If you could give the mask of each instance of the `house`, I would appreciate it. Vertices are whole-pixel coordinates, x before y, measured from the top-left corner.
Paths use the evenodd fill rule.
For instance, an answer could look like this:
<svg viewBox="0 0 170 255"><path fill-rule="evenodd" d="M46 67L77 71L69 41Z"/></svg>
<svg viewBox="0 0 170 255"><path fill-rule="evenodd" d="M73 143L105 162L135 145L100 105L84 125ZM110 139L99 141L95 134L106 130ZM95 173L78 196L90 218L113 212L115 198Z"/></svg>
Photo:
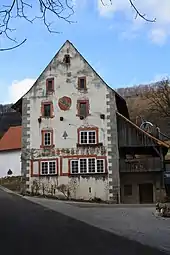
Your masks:
<svg viewBox="0 0 170 255"><path fill-rule="evenodd" d="M21 126L17 126L15 127L10 127L4 135L0 141L0 177L4 177L8 175L9 168L12 172L12 175L15 176L20 176L21 174L21 130L22 130Z"/></svg>
<svg viewBox="0 0 170 255"><path fill-rule="evenodd" d="M96 198L106 201L110 201L114 203L126 202L130 203L148 201L147 198L140 201L138 188L140 184L146 184L140 188L143 196L143 190L148 189L149 196L152 196L153 201L157 199L157 189L162 190L160 178L162 171L162 154L157 154L156 163L157 169L155 174L154 163L149 170L147 165L139 170L133 168L135 162L126 162L128 154L132 154L134 158L138 154L144 153L150 156L147 162L154 161L155 152L161 148L161 153L166 153L166 148L170 146L161 141L138 127L130 121L126 102L120 95L106 84L78 51L71 42L66 41L52 60L41 74L29 91L13 105L13 108L21 113L22 117L22 175L26 182L25 188L27 192L33 192L44 194L51 194L58 196L62 193L74 199L81 199L88 200ZM145 185L149 182L149 186Z"/></svg>

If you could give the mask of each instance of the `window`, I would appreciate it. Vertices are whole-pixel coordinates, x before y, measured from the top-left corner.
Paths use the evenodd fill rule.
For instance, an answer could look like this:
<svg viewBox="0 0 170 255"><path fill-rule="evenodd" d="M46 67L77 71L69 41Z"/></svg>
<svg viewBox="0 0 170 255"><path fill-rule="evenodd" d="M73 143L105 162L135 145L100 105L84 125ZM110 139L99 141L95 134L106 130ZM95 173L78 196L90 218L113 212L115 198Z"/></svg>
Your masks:
<svg viewBox="0 0 170 255"><path fill-rule="evenodd" d="M86 77L79 77L78 80L78 89L81 90L86 90L87 89L86 86Z"/></svg>
<svg viewBox="0 0 170 255"><path fill-rule="evenodd" d="M53 130L43 130L41 131L42 135L41 133L42 137L42 142L41 146L42 148L45 147L53 147Z"/></svg>
<svg viewBox="0 0 170 255"><path fill-rule="evenodd" d="M52 175L57 174L57 166L56 161L41 161L41 175Z"/></svg>
<svg viewBox="0 0 170 255"><path fill-rule="evenodd" d="M53 106L52 102L44 102L43 101L41 110L42 116L42 117L47 118L52 118L53 116Z"/></svg>
<svg viewBox="0 0 170 255"><path fill-rule="evenodd" d="M124 196L131 196L132 194L132 185L124 185Z"/></svg>
<svg viewBox="0 0 170 255"><path fill-rule="evenodd" d="M44 135L44 146L50 146L51 144L51 132L45 132Z"/></svg>
<svg viewBox="0 0 170 255"><path fill-rule="evenodd" d="M46 92L49 93L54 92L54 80L52 77L51 79L47 79L46 82Z"/></svg>
<svg viewBox="0 0 170 255"><path fill-rule="evenodd" d="M88 100L78 100L77 105L78 112L78 116L87 117L89 114L89 104Z"/></svg>
<svg viewBox="0 0 170 255"><path fill-rule="evenodd" d="M104 167L105 162L104 159L97 159L97 173L104 173L105 169L105 165Z"/></svg>
<svg viewBox="0 0 170 255"><path fill-rule="evenodd" d="M96 131L80 131L80 144L96 144L96 139L97 141L96 136Z"/></svg>
<svg viewBox="0 0 170 255"><path fill-rule="evenodd" d="M68 54L67 53L64 57L64 61L66 64L70 64L70 55Z"/></svg>
<svg viewBox="0 0 170 255"><path fill-rule="evenodd" d="M90 174L101 173L105 173L106 169L105 168L105 159L87 158L82 158L75 160L71 160L70 169L71 167L71 174Z"/></svg>

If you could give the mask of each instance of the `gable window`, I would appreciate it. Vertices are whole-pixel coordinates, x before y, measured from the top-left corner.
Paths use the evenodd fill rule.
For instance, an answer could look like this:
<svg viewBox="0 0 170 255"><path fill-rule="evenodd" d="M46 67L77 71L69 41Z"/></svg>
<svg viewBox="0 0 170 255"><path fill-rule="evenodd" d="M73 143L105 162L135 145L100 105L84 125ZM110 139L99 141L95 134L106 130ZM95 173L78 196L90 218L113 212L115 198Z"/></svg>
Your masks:
<svg viewBox="0 0 170 255"><path fill-rule="evenodd" d="M71 55L67 54L64 56L64 60L62 60L66 63L64 64L68 64L69 66L70 62L70 56Z"/></svg>
<svg viewBox="0 0 170 255"><path fill-rule="evenodd" d="M53 161L41 161L40 170L40 174L43 175L53 175L57 174L57 161L55 160L51 160Z"/></svg>
<svg viewBox="0 0 170 255"><path fill-rule="evenodd" d="M86 90L87 89L86 84L86 77L79 77L78 80L78 89L81 90Z"/></svg>
<svg viewBox="0 0 170 255"><path fill-rule="evenodd" d="M78 131L78 144L85 145L91 145L98 144L99 142L98 132L98 128L96 127L92 128L79 128Z"/></svg>
<svg viewBox="0 0 170 255"><path fill-rule="evenodd" d="M78 100L77 104L78 114L77 115L85 118L86 117L89 115L89 101L87 100Z"/></svg>
<svg viewBox="0 0 170 255"><path fill-rule="evenodd" d="M46 82L46 92L47 94L50 93L54 92L54 78L49 78L51 79L47 79Z"/></svg>
<svg viewBox="0 0 170 255"><path fill-rule="evenodd" d="M44 102L43 101L41 110L42 116L42 117L46 118L50 118L54 117L53 114L53 103L51 102Z"/></svg>
<svg viewBox="0 0 170 255"><path fill-rule="evenodd" d="M54 146L53 143L53 130L43 130L41 131L42 133L42 142L41 147L48 147L46 148L50 147L53 147Z"/></svg>
<svg viewBox="0 0 170 255"><path fill-rule="evenodd" d="M105 159L87 158L79 158L81 159L75 159L70 161L70 166L71 174L95 174L104 173L106 172L105 165Z"/></svg>

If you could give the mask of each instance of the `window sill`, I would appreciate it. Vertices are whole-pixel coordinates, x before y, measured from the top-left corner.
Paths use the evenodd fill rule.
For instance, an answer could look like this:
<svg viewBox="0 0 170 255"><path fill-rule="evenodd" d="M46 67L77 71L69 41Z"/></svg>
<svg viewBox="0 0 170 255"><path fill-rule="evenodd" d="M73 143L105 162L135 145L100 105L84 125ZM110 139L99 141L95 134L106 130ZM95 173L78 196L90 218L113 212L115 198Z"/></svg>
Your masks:
<svg viewBox="0 0 170 255"><path fill-rule="evenodd" d="M45 149L51 149L55 147L55 145L47 146L41 145L40 148Z"/></svg>
<svg viewBox="0 0 170 255"><path fill-rule="evenodd" d="M41 174L38 176L43 177L54 177L59 175L57 174Z"/></svg>
<svg viewBox="0 0 170 255"><path fill-rule="evenodd" d="M44 116L41 116L41 118L46 119L50 119L56 117L53 115L48 117Z"/></svg>
<svg viewBox="0 0 170 255"><path fill-rule="evenodd" d="M79 176L84 177L106 177L108 173L106 172L102 173L79 173L75 174L71 173L68 175L71 177L81 177Z"/></svg>
<svg viewBox="0 0 170 255"><path fill-rule="evenodd" d="M81 144L77 143L77 147L102 147L103 145L103 143L91 144Z"/></svg>
<svg viewBox="0 0 170 255"><path fill-rule="evenodd" d="M78 87L77 88L78 91L87 93L88 91L88 89L86 88L82 89Z"/></svg>

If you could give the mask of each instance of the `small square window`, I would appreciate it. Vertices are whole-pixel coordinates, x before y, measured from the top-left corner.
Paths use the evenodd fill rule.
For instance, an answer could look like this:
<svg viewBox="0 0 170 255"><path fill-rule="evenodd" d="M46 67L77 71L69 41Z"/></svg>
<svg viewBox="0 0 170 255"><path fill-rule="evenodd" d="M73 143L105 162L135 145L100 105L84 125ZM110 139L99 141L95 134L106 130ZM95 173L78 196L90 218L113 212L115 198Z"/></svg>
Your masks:
<svg viewBox="0 0 170 255"><path fill-rule="evenodd" d="M41 174L44 175L52 175L57 174L57 170L56 161L42 161L41 164Z"/></svg>
<svg viewBox="0 0 170 255"><path fill-rule="evenodd" d="M41 133L42 138L41 141L42 141L41 144L41 148L47 147L51 147L55 146L53 144L53 130L42 130Z"/></svg>
<svg viewBox="0 0 170 255"><path fill-rule="evenodd" d="M78 78L78 89L82 90L86 90L86 77L82 77Z"/></svg>
<svg viewBox="0 0 170 255"><path fill-rule="evenodd" d="M131 196L132 194L132 185L124 185L124 196Z"/></svg>

